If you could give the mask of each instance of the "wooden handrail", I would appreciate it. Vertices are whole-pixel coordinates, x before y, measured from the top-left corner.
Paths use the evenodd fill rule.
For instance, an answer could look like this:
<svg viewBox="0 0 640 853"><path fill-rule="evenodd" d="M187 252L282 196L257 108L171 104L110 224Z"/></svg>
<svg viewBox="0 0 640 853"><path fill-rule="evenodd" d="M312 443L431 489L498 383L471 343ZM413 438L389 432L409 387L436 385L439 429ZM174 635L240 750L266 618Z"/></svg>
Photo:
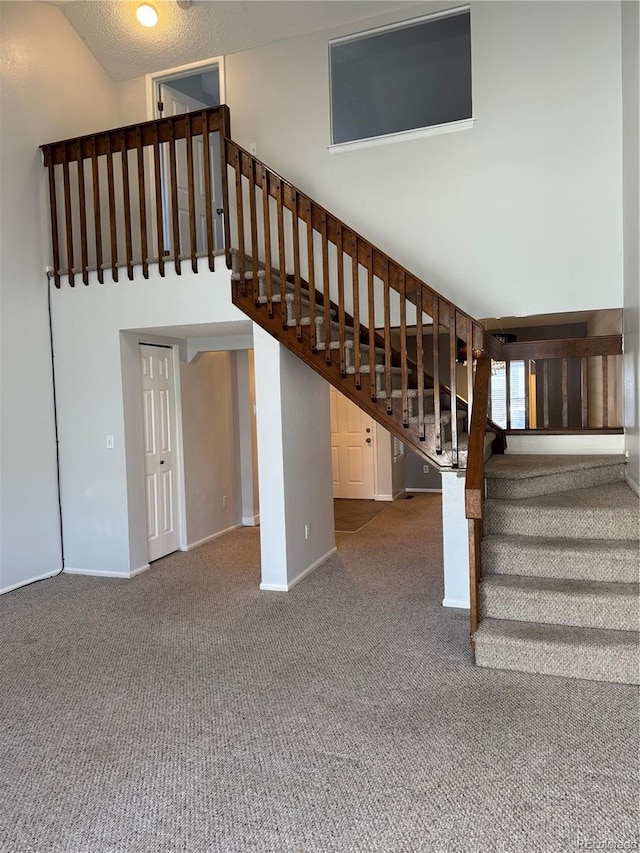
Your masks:
<svg viewBox="0 0 640 853"><path fill-rule="evenodd" d="M485 447L491 368L491 360L487 357L481 357L476 364L474 387L474 400L469 437L469 446L465 484L465 513L468 520L470 588L470 630L472 646L474 636L478 623L478 593L481 574L481 552L484 482Z"/></svg>
<svg viewBox="0 0 640 853"><path fill-rule="evenodd" d="M229 121L229 110L226 104L198 112L166 117L115 129L109 129L80 137L41 145L45 167L89 159L93 156L95 142L95 156L101 156L110 153L120 153L124 150L133 150L154 145L156 134L159 143L169 142L175 139L186 139L189 125L193 135L201 135L205 132L223 131L228 137Z"/></svg>
<svg viewBox="0 0 640 853"><path fill-rule="evenodd" d="M474 385L474 400L469 437L469 448L465 481L465 507L466 517L472 519L482 519L482 500L484 492L484 473L485 437L487 426L490 383L491 361L488 357L483 357L477 360Z"/></svg>
<svg viewBox="0 0 640 853"><path fill-rule="evenodd" d="M622 335L616 335L587 337L501 343L496 355L491 356L496 360L514 361L525 360L599 356L608 355L622 355Z"/></svg>

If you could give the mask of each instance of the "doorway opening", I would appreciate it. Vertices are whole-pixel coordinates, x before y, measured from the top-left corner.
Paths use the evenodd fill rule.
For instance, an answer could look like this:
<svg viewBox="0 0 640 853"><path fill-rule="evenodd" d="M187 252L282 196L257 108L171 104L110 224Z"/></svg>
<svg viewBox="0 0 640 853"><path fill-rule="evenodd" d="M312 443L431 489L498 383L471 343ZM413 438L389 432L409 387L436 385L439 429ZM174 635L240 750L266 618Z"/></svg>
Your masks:
<svg viewBox="0 0 640 853"><path fill-rule="evenodd" d="M224 104L224 76L222 58L217 58L201 63L194 63L147 76L147 106L149 118L154 119L201 111ZM186 246L190 238L189 220L189 164L186 139L178 139L173 143L165 142L160 145L161 152L162 214L164 246L174 245L173 230L178 229L178 245ZM207 247L206 228L206 204L203 138L197 136L193 141L193 175L195 195L196 253L204 253ZM211 168L211 201L213 220L214 250L223 248L223 220L220 159L220 133L210 133L208 156ZM175 169L173 195L171 185L171 154L175 157ZM174 203L178 211L171 210ZM171 253L165 248L165 255Z"/></svg>

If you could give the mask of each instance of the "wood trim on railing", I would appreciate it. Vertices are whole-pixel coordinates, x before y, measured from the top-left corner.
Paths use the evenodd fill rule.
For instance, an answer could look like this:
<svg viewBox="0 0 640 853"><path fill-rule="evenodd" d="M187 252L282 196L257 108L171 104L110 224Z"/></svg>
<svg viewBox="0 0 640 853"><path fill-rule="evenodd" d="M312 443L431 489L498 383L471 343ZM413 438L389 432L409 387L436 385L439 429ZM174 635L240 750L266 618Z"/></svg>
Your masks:
<svg viewBox="0 0 640 853"><path fill-rule="evenodd" d="M586 357L622 354L622 335L609 335L589 337L516 342L501 344L499 354L491 356L496 360L511 361L579 357Z"/></svg>
<svg viewBox="0 0 640 853"><path fill-rule="evenodd" d="M200 112L153 120L116 129L110 129L72 139L59 141L42 145L45 166L74 162L79 158L88 159L92 158L94 141L96 156L122 152L123 146L128 150L137 149L140 143L144 147L154 145L157 130L159 143L168 142L173 138L178 139L186 138L188 121L186 116L190 116L191 131L193 135L200 135L205 127L209 132L220 131L223 138L229 137L229 111L226 104Z"/></svg>
<svg viewBox="0 0 640 853"><path fill-rule="evenodd" d="M484 474L485 442L491 371L491 358L481 357L476 364L474 387L474 403L471 421L465 482L465 513L468 520L469 536L470 604L470 630L472 641L478 624L478 593L481 574L481 547L484 489Z"/></svg>

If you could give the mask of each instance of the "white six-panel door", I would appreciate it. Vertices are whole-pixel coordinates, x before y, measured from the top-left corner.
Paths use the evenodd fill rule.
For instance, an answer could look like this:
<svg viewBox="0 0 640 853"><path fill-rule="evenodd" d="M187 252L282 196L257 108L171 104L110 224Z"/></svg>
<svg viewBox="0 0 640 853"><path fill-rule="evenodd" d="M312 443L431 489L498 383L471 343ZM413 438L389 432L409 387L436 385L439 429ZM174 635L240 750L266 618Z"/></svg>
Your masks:
<svg viewBox="0 0 640 853"><path fill-rule="evenodd" d="M374 473L375 461L373 420L341 393L331 387L330 392L332 468L333 484L333 496L337 498L374 499Z"/></svg>
<svg viewBox="0 0 640 853"><path fill-rule="evenodd" d="M179 516L177 499L176 454L176 407L173 368L173 353L170 347L140 345L144 451L148 557L150 562L177 550L180 546Z"/></svg>

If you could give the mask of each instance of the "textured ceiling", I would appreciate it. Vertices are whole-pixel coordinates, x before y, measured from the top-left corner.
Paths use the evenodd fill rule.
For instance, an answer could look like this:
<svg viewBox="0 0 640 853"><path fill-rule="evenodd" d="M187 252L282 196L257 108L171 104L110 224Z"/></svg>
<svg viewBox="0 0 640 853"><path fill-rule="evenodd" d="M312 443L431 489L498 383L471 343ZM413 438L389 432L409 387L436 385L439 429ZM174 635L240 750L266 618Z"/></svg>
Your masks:
<svg viewBox="0 0 640 853"><path fill-rule="evenodd" d="M150 0L159 13L159 24L150 30L137 23L135 13L140 0L57 0L57 4L95 57L114 81L121 81L196 61L266 45L281 40L360 20L390 11L411 7L414 3L397 0L254 0L247 2L240 0L194 0L190 9L182 10L174 0Z"/></svg>

